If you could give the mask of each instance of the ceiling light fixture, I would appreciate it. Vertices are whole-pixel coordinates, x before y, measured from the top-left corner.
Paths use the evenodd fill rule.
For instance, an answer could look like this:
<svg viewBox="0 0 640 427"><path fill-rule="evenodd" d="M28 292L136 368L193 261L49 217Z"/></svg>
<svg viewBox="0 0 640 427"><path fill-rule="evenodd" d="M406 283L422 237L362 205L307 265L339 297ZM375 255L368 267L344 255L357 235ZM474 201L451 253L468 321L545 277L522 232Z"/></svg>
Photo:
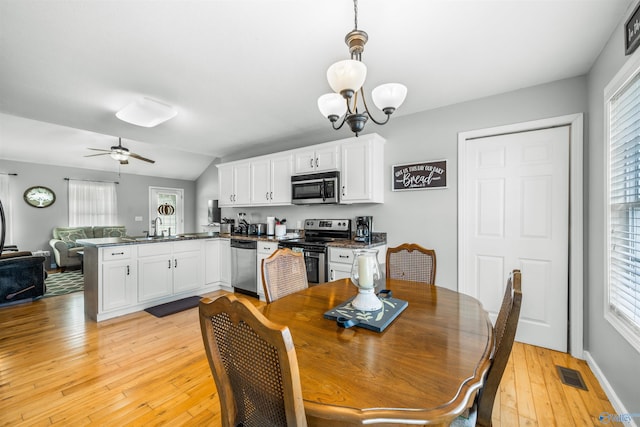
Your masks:
<svg viewBox="0 0 640 427"><path fill-rule="evenodd" d="M116 113L116 117L126 122L143 127L154 127L176 116L178 112L171 106L147 97L142 98L134 101Z"/></svg>
<svg viewBox="0 0 640 427"><path fill-rule="evenodd" d="M129 150L126 148L120 145L118 146L111 147L110 157L115 160L122 161L126 160L129 158L130 154Z"/></svg>
<svg viewBox="0 0 640 427"><path fill-rule="evenodd" d="M378 121L371 115L365 98L363 86L366 78L367 68L365 64L361 62L361 55L368 40L367 33L357 29L358 13L357 0L354 1L355 28L345 36L345 42L349 47L351 59L337 62L330 66L327 72L328 82L335 93L322 95L318 100L318 107L321 113L331 121L333 129L338 130L347 122L356 136L363 130L366 123L369 118L378 125L383 125L388 122L392 113L404 102L407 92L406 86L398 83L391 83L380 85L373 90L371 95L375 105L386 114L386 120ZM358 91L364 108L358 109ZM336 127L339 118L344 115L342 122Z"/></svg>

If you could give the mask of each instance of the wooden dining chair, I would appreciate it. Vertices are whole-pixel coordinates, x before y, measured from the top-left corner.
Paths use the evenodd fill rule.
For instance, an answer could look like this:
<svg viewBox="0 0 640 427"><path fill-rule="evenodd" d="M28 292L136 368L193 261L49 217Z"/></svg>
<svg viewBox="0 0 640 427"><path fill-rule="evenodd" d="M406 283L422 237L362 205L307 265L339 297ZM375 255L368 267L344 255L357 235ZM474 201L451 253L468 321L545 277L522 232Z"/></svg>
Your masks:
<svg viewBox="0 0 640 427"><path fill-rule="evenodd" d="M222 427L307 426L301 389L298 365L294 344L288 327L276 324L265 318L259 310L245 299L240 299L229 293L214 300L203 298L199 305L200 322L204 345L219 396L221 409Z"/></svg>
<svg viewBox="0 0 640 427"><path fill-rule="evenodd" d="M386 278L423 282L429 284L435 284L436 266L436 255L435 250L424 248L416 243L405 243L399 246L388 248L386 254Z"/></svg>
<svg viewBox="0 0 640 427"><path fill-rule="evenodd" d="M495 351L483 385L471 410L468 417L459 417L450 425L455 427L464 426L475 426L488 427L492 426L492 412L496 395L513 346L519 317L522 299L521 280L521 270L513 270L508 280L507 285L500 310L494 326Z"/></svg>
<svg viewBox="0 0 640 427"><path fill-rule="evenodd" d="M299 252L294 252L288 248L277 249L269 258L262 260L262 276L265 296L267 304L292 293L308 288L308 283L306 267L303 253Z"/></svg>

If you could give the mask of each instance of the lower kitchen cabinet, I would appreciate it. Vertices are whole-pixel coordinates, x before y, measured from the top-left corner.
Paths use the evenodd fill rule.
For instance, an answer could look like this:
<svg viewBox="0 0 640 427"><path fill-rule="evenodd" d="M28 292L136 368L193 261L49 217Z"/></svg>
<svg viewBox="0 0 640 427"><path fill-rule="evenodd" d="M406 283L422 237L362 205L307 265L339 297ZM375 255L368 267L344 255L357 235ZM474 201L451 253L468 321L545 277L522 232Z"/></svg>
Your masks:
<svg viewBox="0 0 640 427"><path fill-rule="evenodd" d="M231 280L231 256L230 239L220 239L220 281L222 286L230 286Z"/></svg>
<svg viewBox="0 0 640 427"><path fill-rule="evenodd" d="M171 295L173 291L172 252L172 243L154 243L138 246L138 261L137 259L139 277L138 284L138 301L143 302L148 301Z"/></svg>
<svg viewBox="0 0 640 427"><path fill-rule="evenodd" d="M137 279L135 265L131 261L128 250L125 257L114 257L116 260L108 260L102 263L102 267L100 280L102 284L109 284L102 287L102 311L110 311L128 307L136 303ZM113 250L108 251L103 249L103 259L109 258Z"/></svg>
<svg viewBox="0 0 640 427"><path fill-rule="evenodd" d="M350 248L342 248L328 247L329 269L329 281L337 280L351 277L351 272L354 256L354 249ZM378 251L378 262L380 266L381 274L384 276L386 257L386 245L372 247Z"/></svg>
<svg viewBox="0 0 640 427"><path fill-rule="evenodd" d="M262 276L262 260L263 260L271 256L278 248L278 242L267 242L259 241L257 247L257 292L260 300L265 300L264 288Z"/></svg>

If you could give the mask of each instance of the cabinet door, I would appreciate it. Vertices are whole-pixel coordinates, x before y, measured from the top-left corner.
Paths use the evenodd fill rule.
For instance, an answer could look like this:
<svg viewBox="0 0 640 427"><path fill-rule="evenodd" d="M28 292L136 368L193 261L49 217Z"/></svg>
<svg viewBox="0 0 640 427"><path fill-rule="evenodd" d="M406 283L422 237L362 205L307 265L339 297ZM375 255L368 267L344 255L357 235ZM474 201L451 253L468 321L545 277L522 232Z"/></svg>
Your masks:
<svg viewBox="0 0 640 427"><path fill-rule="evenodd" d="M315 164L316 155L315 157L315 150L307 150L305 151L300 151L295 153L294 158L294 170L296 174L300 174L313 172L316 169Z"/></svg>
<svg viewBox="0 0 640 427"><path fill-rule="evenodd" d="M271 162L267 159L263 159L251 162L251 204L265 204L270 203L272 191L270 186L271 178Z"/></svg>
<svg viewBox="0 0 640 427"><path fill-rule="evenodd" d="M234 166L234 205L239 206L246 206L250 204L251 198L251 162L240 164Z"/></svg>
<svg viewBox="0 0 640 427"><path fill-rule="evenodd" d="M340 165L339 158L340 153L338 144L326 147L316 148L315 153L315 171L324 171L340 169L339 168Z"/></svg>
<svg viewBox="0 0 640 427"><path fill-rule="evenodd" d="M174 253L173 266L173 292L176 293L196 289L202 287L202 280L200 272L201 271L202 261L201 251L194 251L190 252Z"/></svg>
<svg viewBox="0 0 640 427"><path fill-rule="evenodd" d="M223 166L218 169L219 191L219 206L226 206L233 205L234 187L234 170L233 166Z"/></svg>
<svg viewBox="0 0 640 427"><path fill-rule="evenodd" d="M265 300L263 280L262 279L262 260L263 260L271 256L277 249L278 245L274 242L258 242L257 255L257 292L261 300Z"/></svg>
<svg viewBox="0 0 640 427"><path fill-rule="evenodd" d="M166 296L171 295L173 291L172 281L173 273L173 261L171 255L163 255L144 257L138 259L138 274L139 278L138 285L138 300L141 302L148 301ZM158 246L158 243L153 244Z"/></svg>
<svg viewBox="0 0 640 427"><path fill-rule="evenodd" d="M352 265L348 264L330 263L329 266L329 281L338 280L346 278L350 278Z"/></svg>
<svg viewBox="0 0 640 427"><path fill-rule="evenodd" d="M220 240L207 240L205 243L205 284L214 284L220 282L221 278L220 269Z"/></svg>
<svg viewBox="0 0 640 427"><path fill-rule="evenodd" d="M131 264L129 259L120 261L104 262L102 265L102 312L129 307L136 302L136 283L135 268Z"/></svg>
<svg viewBox="0 0 640 427"><path fill-rule="evenodd" d="M230 239L224 239L220 241L220 279L222 285L230 286L231 258Z"/></svg>
<svg viewBox="0 0 640 427"><path fill-rule="evenodd" d="M291 186L292 164L292 155L273 157L271 161L270 203L281 205L291 205Z"/></svg>
<svg viewBox="0 0 640 427"><path fill-rule="evenodd" d="M371 200L371 171L370 167L371 161L371 156L370 143L367 141L348 142L342 146L342 162L341 185L341 202L366 201Z"/></svg>

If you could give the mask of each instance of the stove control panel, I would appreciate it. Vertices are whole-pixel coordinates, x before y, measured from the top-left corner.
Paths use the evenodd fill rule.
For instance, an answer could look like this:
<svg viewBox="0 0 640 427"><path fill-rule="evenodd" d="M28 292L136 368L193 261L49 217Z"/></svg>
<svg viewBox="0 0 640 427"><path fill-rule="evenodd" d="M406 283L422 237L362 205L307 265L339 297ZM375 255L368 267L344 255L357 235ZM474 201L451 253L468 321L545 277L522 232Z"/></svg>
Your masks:
<svg viewBox="0 0 640 427"><path fill-rule="evenodd" d="M315 230L338 231L347 231L351 229L351 219L306 219L304 229L307 230Z"/></svg>

